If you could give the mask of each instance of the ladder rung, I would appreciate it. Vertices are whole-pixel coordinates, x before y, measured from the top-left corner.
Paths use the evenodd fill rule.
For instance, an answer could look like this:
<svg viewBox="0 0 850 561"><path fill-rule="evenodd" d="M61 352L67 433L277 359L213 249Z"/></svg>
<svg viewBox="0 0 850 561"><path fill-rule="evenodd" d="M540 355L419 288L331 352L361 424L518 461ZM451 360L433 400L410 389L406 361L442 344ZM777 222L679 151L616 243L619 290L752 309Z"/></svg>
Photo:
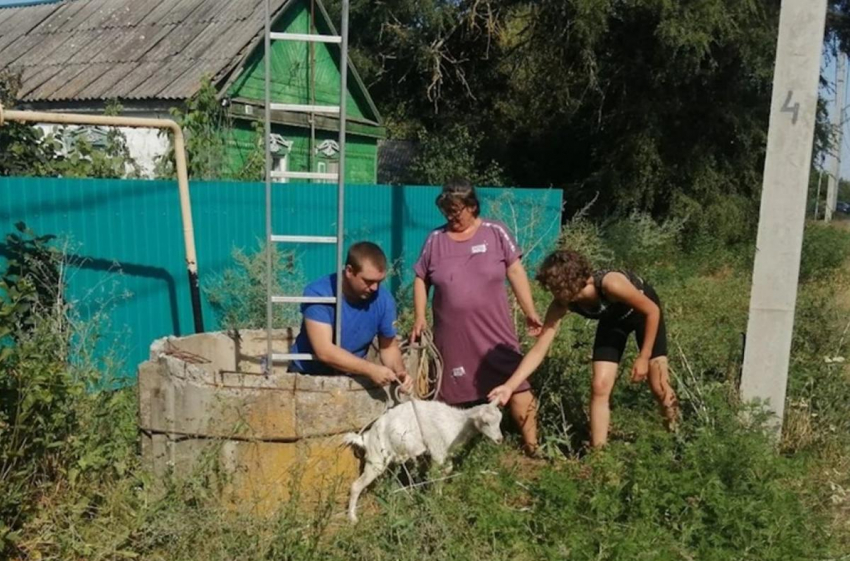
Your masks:
<svg viewBox="0 0 850 561"><path fill-rule="evenodd" d="M272 296L271 299L272 303L326 303L333 304L337 302L335 297L292 296L291 296Z"/></svg>
<svg viewBox="0 0 850 561"><path fill-rule="evenodd" d="M285 104L279 103L271 103L270 106L271 110L276 111L305 112L303 113L319 113L340 114L340 106L322 105Z"/></svg>
<svg viewBox="0 0 850 561"><path fill-rule="evenodd" d="M273 40L289 40L298 41L317 42L341 44L341 36L314 34L286 33L272 32L269 37Z"/></svg>
<svg viewBox="0 0 850 561"><path fill-rule="evenodd" d="M325 180L338 181L339 177L338 173L310 172L286 171L271 171L269 175L273 178L292 179L306 179Z"/></svg>
<svg viewBox="0 0 850 561"><path fill-rule="evenodd" d="M315 360L314 355L306 353L272 353L272 361L275 362L285 361L300 360Z"/></svg>
<svg viewBox="0 0 850 561"><path fill-rule="evenodd" d="M271 242L292 243L322 243L333 244L337 243L337 236L308 236L286 235L271 235Z"/></svg>

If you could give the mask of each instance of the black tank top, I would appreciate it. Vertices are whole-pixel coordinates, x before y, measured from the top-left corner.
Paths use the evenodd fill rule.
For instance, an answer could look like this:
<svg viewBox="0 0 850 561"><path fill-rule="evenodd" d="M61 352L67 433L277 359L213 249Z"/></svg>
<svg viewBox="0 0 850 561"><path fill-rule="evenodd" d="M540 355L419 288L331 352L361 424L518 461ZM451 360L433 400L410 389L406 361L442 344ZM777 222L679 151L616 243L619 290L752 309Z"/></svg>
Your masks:
<svg viewBox="0 0 850 561"><path fill-rule="evenodd" d="M626 270L619 270L603 269L593 273L593 278L594 284L600 299L598 307L594 310L590 310L585 308L576 302L571 302L568 306L569 310L582 316L589 319L598 320L608 319L615 320L622 320L629 316L634 310L630 305L620 302L614 302L608 299L602 287L602 280L609 272L617 272L625 275L628 279L639 291L644 292L646 284L642 278L630 271Z"/></svg>

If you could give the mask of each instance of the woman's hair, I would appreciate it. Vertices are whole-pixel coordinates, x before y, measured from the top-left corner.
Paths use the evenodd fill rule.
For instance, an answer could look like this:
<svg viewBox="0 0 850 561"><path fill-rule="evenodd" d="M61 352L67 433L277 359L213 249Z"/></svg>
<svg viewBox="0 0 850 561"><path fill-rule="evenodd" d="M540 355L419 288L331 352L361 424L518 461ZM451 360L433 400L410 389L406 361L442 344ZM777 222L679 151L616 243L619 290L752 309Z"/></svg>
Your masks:
<svg viewBox="0 0 850 561"><path fill-rule="evenodd" d="M585 256L573 250L557 250L546 257L537 272L536 279L545 288L554 294L565 295L569 301L587 284L587 280L592 274L591 266Z"/></svg>
<svg viewBox="0 0 850 561"><path fill-rule="evenodd" d="M442 191L437 197L435 202L439 209L444 212L450 211L459 206L467 207L471 209L474 216L478 217L480 213L480 206L475 189L471 183L466 179L462 178L451 178L443 187Z"/></svg>

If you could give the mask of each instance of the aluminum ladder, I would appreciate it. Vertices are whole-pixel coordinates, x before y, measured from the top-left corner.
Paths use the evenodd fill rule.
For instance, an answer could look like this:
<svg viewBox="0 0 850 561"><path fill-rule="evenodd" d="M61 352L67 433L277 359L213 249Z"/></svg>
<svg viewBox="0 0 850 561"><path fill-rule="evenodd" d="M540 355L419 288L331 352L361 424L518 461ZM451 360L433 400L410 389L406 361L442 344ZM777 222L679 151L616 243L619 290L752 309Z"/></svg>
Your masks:
<svg viewBox="0 0 850 561"><path fill-rule="evenodd" d="M276 353L272 351L273 308L274 304L291 304L316 303L335 304L335 321L334 340L338 345L341 340L343 250L344 179L345 175L347 77L348 71L348 25L350 0L342 0L340 35L325 35L314 33L283 33L271 31L271 19L270 0L264 0L265 10L264 50L265 112L264 116L266 233L267 303L267 350L263 372L270 374L276 362L296 360L315 360L314 355L303 353ZM271 103L271 41L294 41L335 44L340 44L340 100L338 106ZM271 171L271 111L281 111L316 114L339 115L339 163L337 172L325 173L313 172ZM337 180L337 236L275 235L272 230L272 178L276 179ZM272 295L272 247L273 243L315 243L336 245L337 297L307 297L299 295ZM316 30L315 22L311 20L311 27ZM278 188L287 183L277 184Z"/></svg>

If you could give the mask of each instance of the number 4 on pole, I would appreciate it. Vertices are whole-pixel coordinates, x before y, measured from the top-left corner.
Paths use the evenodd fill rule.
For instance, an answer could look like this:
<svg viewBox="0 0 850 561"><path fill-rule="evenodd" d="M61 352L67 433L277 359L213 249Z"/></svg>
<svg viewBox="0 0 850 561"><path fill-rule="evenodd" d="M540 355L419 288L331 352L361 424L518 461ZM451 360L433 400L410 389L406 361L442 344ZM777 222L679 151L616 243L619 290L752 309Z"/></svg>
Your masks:
<svg viewBox="0 0 850 561"><path fill-rule="evenodd" d="M795 102L792 106L790 103L792 99L793 95L793 91L789 89L785 102L781 108L781 112L786 112L793 113L792 121L792 125L796 125L800 104L799 106L799 102Z"/></svg>

